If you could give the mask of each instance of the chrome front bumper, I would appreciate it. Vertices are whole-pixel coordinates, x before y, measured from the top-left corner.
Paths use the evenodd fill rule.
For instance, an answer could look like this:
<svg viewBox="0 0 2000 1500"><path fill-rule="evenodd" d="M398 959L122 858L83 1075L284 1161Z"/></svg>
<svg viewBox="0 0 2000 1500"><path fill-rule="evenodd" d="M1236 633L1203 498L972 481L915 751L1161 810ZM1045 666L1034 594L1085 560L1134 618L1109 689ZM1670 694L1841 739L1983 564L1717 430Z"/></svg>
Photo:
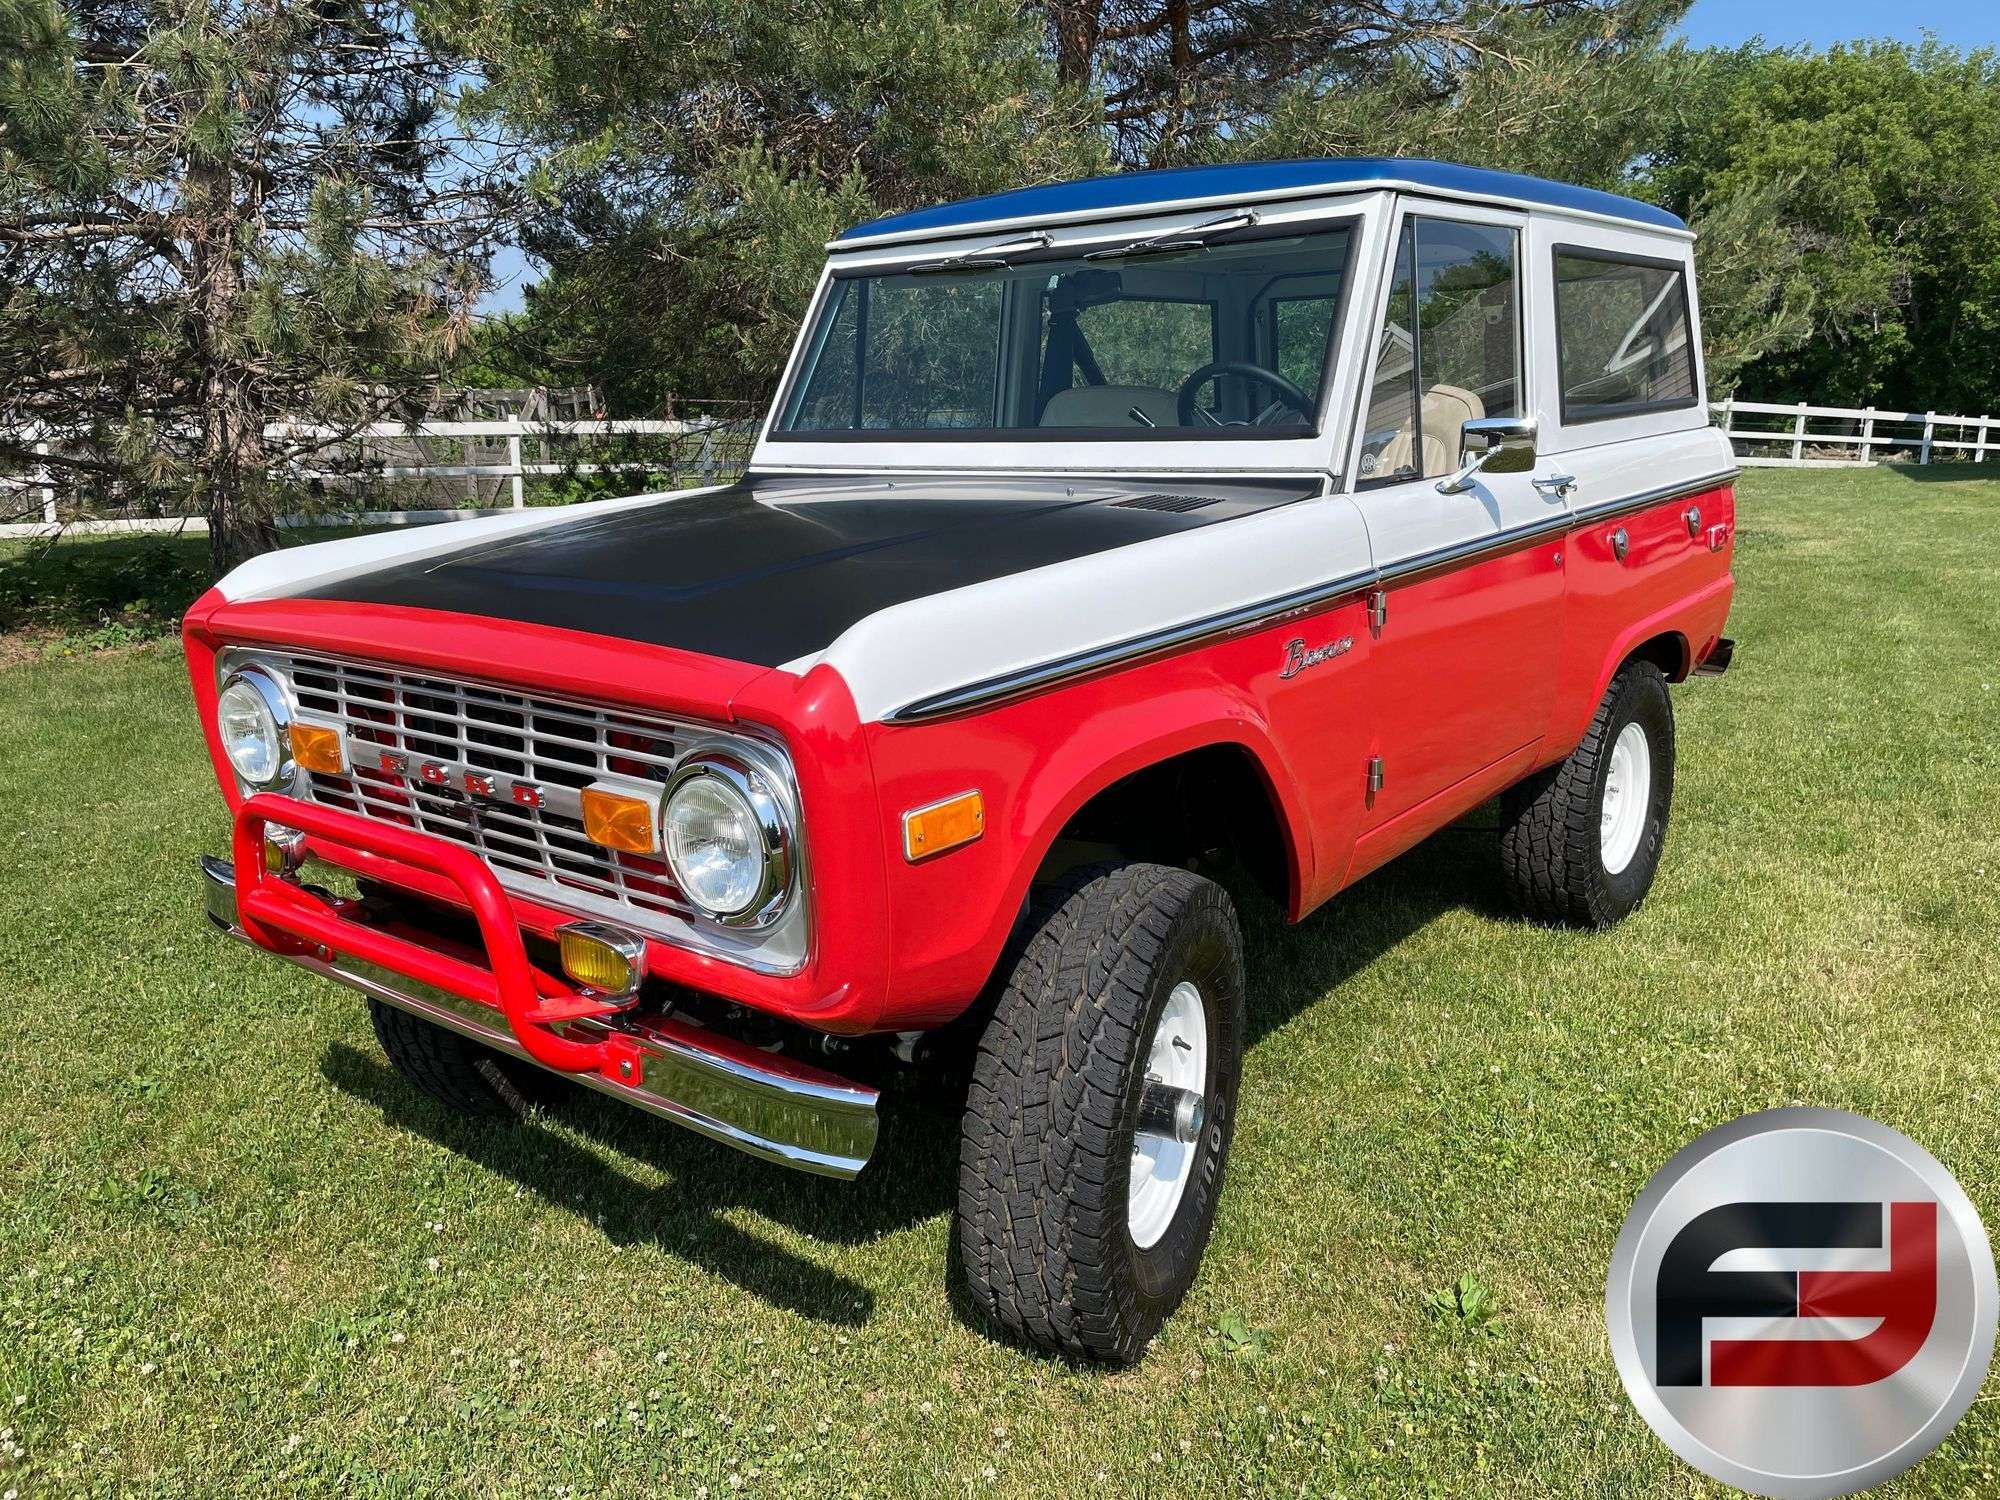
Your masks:
<svg viewBox="0 0 2000 1500"><path fill-rule="evenodd" d="M766 1065L739 1054L753 1049L720 1047L704 1029L675 1020L622 1015L565 1023L579 1039L591 1040L613 1032L637 1046L643 1061L636 1084L588 1072L562 1075L759 1158L821 1175L851 1180L871 1156L878 1133L877 1091L772 1056ZM375 964L340 955L327 959L301 954L276 956L522 1060L532 1062L498 1010L456 997ZM234 869L228 861L204 855L200 861L206 917L217 929L248 944L250 940L238 923Z"/></svg>

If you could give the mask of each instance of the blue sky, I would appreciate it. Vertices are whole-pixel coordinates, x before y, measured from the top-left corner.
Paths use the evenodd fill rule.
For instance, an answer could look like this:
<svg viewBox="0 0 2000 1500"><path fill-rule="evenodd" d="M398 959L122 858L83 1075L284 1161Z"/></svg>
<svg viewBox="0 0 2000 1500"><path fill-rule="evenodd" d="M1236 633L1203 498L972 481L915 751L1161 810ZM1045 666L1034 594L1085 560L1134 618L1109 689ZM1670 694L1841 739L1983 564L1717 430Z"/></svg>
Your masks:
<svg viewBox="0 0 2000 1500"><path fill-rule="evenodd" d="M1817 47L1860 38L1886 37L1915 42L1927 28L1941 41L1966 48L2000 44L2000 11L1991 0L1924 0L1917 4L1889 5L1878 0L1697 0L1683 23L1683 33L1695 44L1729 46L1760 36L1773 45L1805 43Z"/></svg>
<svg viewBox="0 0 2000 1500"><path fill-rule="evenodd" d="M1890 5L1877 0L1697 0L1683 23L1682 32L1695 45L1733 46L1760 36L1771 45L1807 44L1819 48L1841 41L1880 36L1915 42L1929 29L1943 42L1967 48L2000 45L2000 8L1991 0L1922 0L1921 4ZM482 311L497 312L519 309L521 285L535 274L518 253L510 249L497 256L495 270L503 285L483 301Z"/></svg>

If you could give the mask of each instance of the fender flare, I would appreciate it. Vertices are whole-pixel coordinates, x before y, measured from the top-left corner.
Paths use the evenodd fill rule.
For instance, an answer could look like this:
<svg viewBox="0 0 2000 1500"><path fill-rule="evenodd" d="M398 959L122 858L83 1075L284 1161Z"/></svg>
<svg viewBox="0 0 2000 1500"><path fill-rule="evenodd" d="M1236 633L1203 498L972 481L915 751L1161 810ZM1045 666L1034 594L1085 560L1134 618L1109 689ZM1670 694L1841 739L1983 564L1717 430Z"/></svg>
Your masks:
<svg viewBox="0 0 2000 1500"><path fill-rule="evenodd" d="M1118 739L1121 749L1109 758L1092 756L1073 770L1064 766L1061 751L1043 765L1036 780L1063 789L1039 809L1008 879L998 931L982 944L981 966L990 974L1026 901L1033 881L1065 825L1093 798L1124 778L1193 751L1229 747L1245 752L1275 812L1286 865L1288 910L1296 914L1314 875L1314 852L1309 824L1282 752L1249 698L1217 685L1206 688L1189 688L1096 716L1101 726L1143 713L1152 727L1146 733ZM1160 709L1177 704L1190 712L1170 713L1163 727Z"/></svg>
<svg viewBox="0 0 2000 1500"><path fill-rule="evenodd" d="M1554 725L1549 745L1565 754L1579 742L1617 671L1643 643L1661 637L1673 637L1679 645L1680 665L1670 678L1680 682L1692 668L1694 643L1689 632L1719 598L1725 607L1734 587L1733 575L1727 575L1625 627L1612 638L1599 662L1588 697L1573 709L1570 721Z"/></svg>

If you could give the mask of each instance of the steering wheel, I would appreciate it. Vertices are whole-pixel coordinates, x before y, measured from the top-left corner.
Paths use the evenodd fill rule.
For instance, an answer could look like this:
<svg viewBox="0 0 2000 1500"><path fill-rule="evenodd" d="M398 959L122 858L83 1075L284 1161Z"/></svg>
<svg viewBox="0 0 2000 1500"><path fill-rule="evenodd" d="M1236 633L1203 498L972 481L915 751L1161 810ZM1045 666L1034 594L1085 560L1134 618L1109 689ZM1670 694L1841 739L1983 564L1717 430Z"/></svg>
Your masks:
<svg viewBox="0 0 2000 1500"><path fill-rule="evenodd" d="M1179 385L1177 400L1179 424L1183 426L1194 425L1198 414L1210 425L1226 425L1211 414L1198 408L1195 403L1196 395L1205 384L1219 376L1232 375L1254 380L1270 388L1284 404L1294 409L1310 423L1313 415L1313 399L1302 389L1279 373L1246 361L1214 361L1194 371Z"/></svg>

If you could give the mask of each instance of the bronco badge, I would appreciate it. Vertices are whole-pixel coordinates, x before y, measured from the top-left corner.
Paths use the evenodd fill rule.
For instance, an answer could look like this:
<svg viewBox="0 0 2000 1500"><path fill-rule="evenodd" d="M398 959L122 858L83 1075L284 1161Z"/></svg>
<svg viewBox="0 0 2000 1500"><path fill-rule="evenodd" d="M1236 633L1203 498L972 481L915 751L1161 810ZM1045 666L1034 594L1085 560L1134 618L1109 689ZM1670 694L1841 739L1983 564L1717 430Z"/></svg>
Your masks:
<svg viewBox="0 0 2000 1500"><path fill-rule="evenodd" d="M1309 648L1302 638L1295 637L1287 643L1285 664L1279 675L1282 680L1292 678L1304 670L1341 656L1350 651L1353 644L1353 636L1344 636L1323 646Z"/></svg>

